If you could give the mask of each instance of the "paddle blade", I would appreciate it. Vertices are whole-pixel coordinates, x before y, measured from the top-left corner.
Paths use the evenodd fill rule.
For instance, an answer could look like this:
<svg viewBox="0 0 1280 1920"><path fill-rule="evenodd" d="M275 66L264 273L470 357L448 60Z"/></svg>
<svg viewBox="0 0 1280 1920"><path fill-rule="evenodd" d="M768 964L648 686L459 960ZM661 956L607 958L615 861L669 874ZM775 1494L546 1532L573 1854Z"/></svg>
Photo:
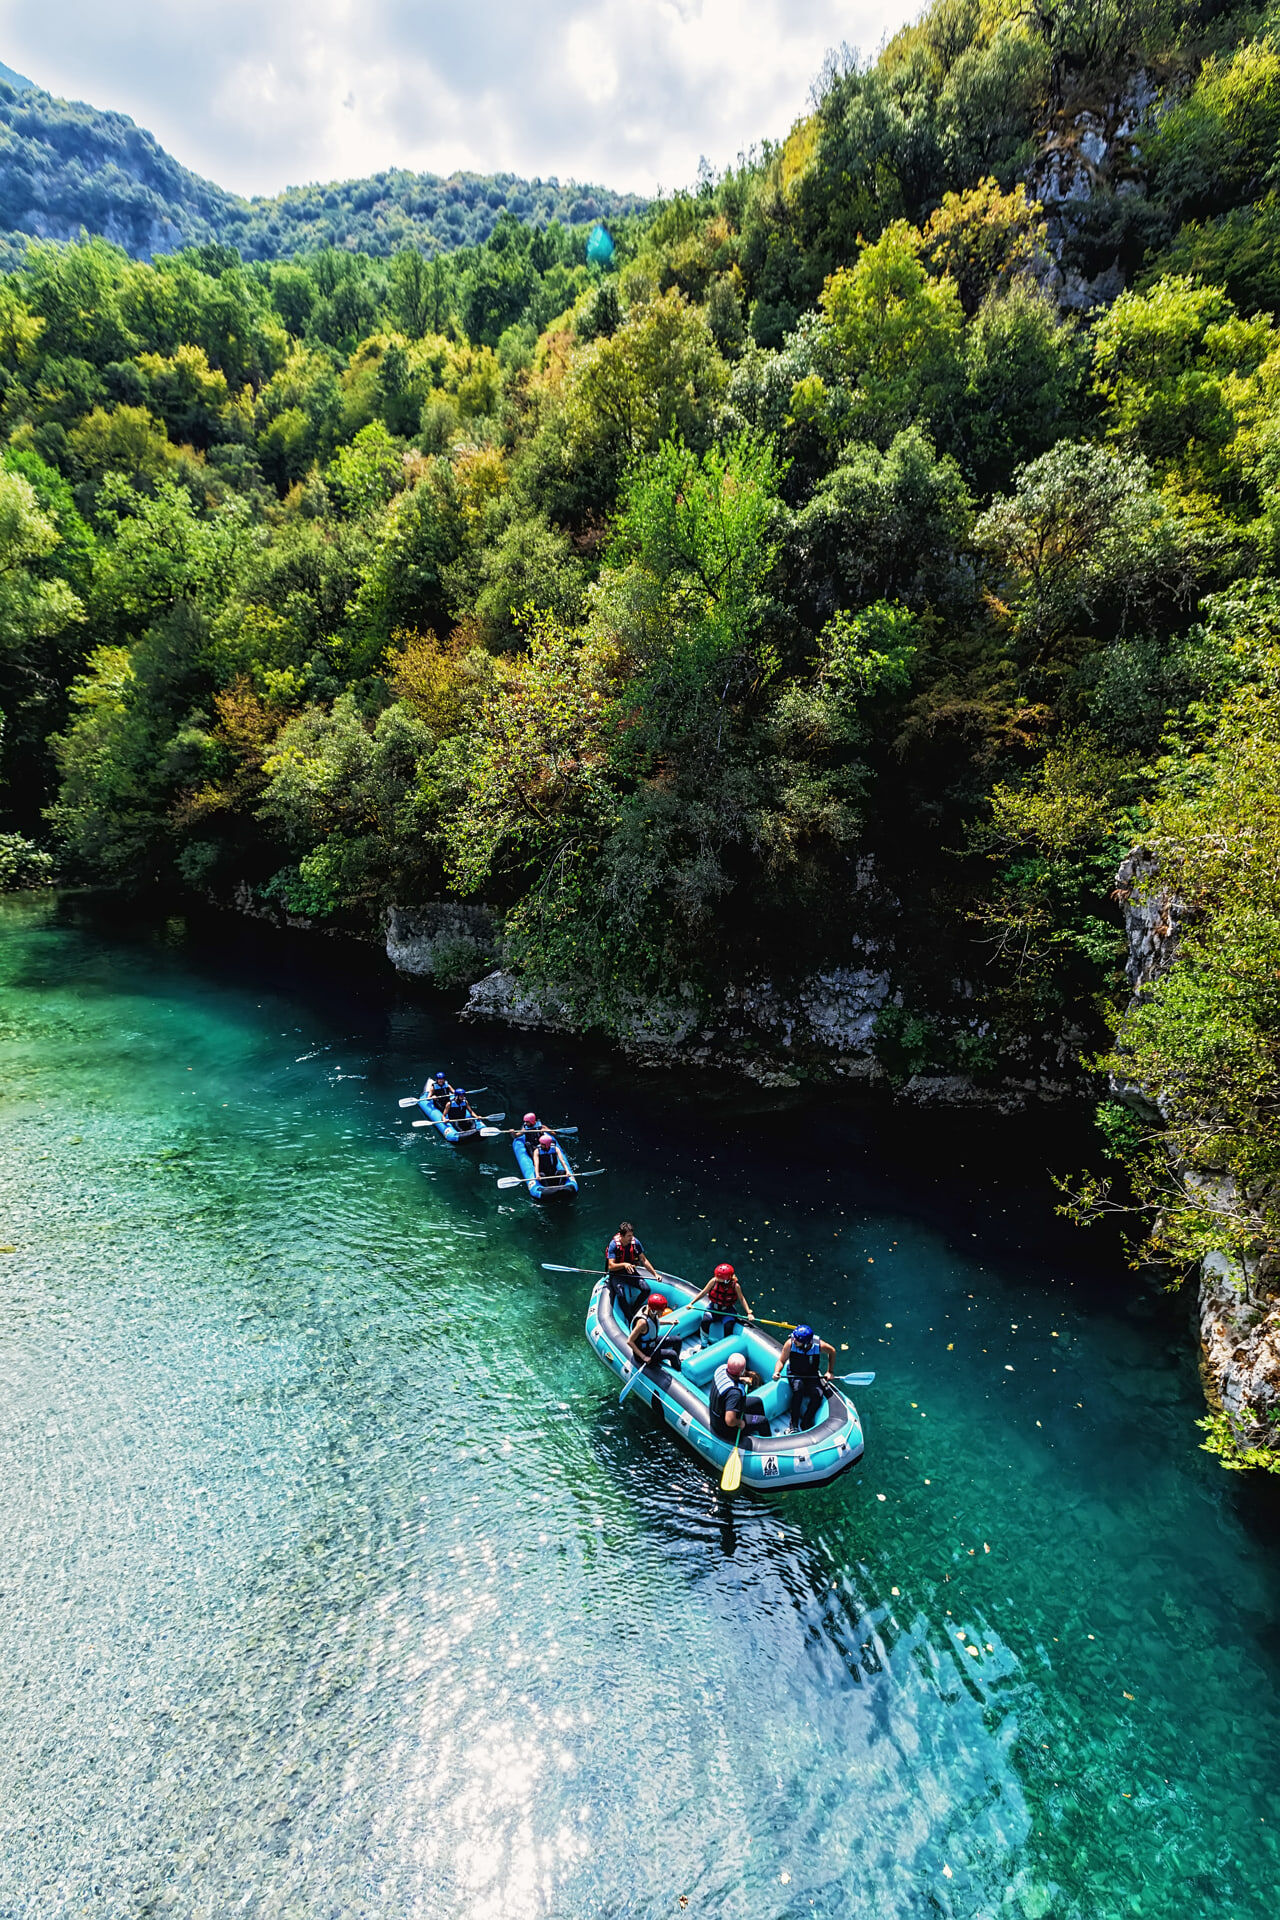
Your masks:
<svg viewBox="0 0 1280 1920"><path fill-rule="evenodd" d="M592 1275L597 1278L603 1277L594 1269L587 1269L579 1267L544 1262L540 1264L544 1270L552 1272L570 1274L585 1274Z"/></svg>
<svg viewBox="0 0 1280 1920"><path fill-rule="evenodd" d="M875 1381L876 1375L874 1371L851 1374L837 1377L839 1383L859 1387L868 1387Z"/></svg>
<svg viewBox="0 0 1280 1920"><path fill-rule="evenodd" d="M413 1107L419 1105L419 1099L416 1097L406 1097L399 1100L399 1105L402 1109Z"/></svg>
<svg viewBox="0 0 1280 1920"><path fill-rule="evenodd" d="M479 1137L483 1139L488 1139L501 1137L500 1130L492 1127L482 1126L479 1130Z"/></svg>
<svg viewBox="0 0 1280 1920"><path fill-rule="evenodd" d="M426 1119L422 1119L411 1123L414 1128L426 1128L434 1126L434 1122Z"/></svg>
<svg viewBox="0 0 1280 1920"><path fill-rule="evenodd" d="M500 1190L506 1190L527 1185L525 1180L517 1176L507 1176L498 1178L497 1185Z"/></svg>
<svg viewBox="0 0 1280 1920"><path fill-rule="evenodd" d="M729 1457L723 1470L720 1484L723 1491L728 1492L736 1491L740 1484L742 1475L742 1466L739 1442L735 1441L734 1448Z"/></svg>
<svg viewBox="0 0 1280 1920"><path fill-rule="evenodd" d="M644 1369L642 1366L636 1366L630 1379L624 1386L619 1396L619 1405L623 1404L639 1380Z"/></svg>

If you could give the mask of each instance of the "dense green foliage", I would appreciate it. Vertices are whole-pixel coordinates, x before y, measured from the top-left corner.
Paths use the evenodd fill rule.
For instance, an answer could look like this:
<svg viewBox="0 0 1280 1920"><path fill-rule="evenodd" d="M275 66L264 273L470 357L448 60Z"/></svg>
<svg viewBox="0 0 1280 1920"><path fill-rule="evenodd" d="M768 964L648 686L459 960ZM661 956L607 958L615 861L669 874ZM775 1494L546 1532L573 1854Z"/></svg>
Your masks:
<svg viewBox="0 0 1280 1920"><path fill-rule="evenodd" d="M12 259L20 258L24 235L77 239L82 231L108 238L140 259L194 245L233 245L246 260L276 260L326 247L342 247L385 258L409 246L430 254L483 243L504 212L529 225L609 223L641 210L639 198L552 179L523 180L511 174L438 176L393 169L366 178L290 188L281 194L243 199L184 168L128 116L53 97L36 87L11 87L0 70L0 230Z"/></svg>
<svg viewBox="0 0 1280 1920"><path fill-rule="evenodd" d="M1251 1273L1275 1258L1280 708L1280 334L1271 248L1280 162L1280 56L1266 24L1197 6L1006 9L943 0L869 68L836 64L788 142L616 229L612 261L589 262L581 230L499 216L485 243L429 260L413 245L384 260L333 248L256 264L213 244L141 264L103 242L33 246L0 288L0 690L6 830L52 838L67 872L231 891L245 885L291 912L368 929L389 903L453 892L482 898L500 913L507 962L606 1029L673 1012L703 1018L763 974L782 986L880 943L899 990L878 1031L884 1067L1059 1078L1120 1021L1112 1068L1163 1102L1160 1137L1109 1113L1164 1257L1184 1262L1215 1238L1216 1214L1171 1168L1235 1183L1238 1250ZM1129 1013L1114 872L1133 844L1148 843L1190 914L1175 966ZM1036 169L1141 62L1162 88L1113 146L1145 169L1145 196L1099 163L1095 193L1042 209ZM1082 317L1054 297L1104 243L1128 285Z"/></svg>

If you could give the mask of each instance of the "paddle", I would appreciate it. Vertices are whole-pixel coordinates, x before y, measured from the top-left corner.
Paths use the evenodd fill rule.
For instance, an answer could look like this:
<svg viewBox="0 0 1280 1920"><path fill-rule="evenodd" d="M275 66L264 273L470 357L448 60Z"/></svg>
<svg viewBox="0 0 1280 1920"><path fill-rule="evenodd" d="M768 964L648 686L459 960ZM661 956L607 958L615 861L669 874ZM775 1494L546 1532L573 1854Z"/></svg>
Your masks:
<svg viewBox="0 0 1280 1920"><path fill-rule="evenodd" d="M476 1130L482 1138L500 1137L501 1130L494 1126L481 1124ZM472 1115L476 1120L482 1123L497 1121L505 1118L505 1113L482 1116ZM425 1119L411 1123L414 1128L433 1127L437 1122ZM446 1124L457 1125L452 1121L446 1121Z"/></svg>
<svg viewBox="0 0 1280 1920"><path fill-rule="evenodd" d="M874 1382L876 1375L874 1371L869 1372L853 1373L843 1376L827 1376L837 1384L847 1384L859 1387L868 1387Z"/></svg>
<svg viewBox="0 0 1280 1920"><path fill-rule="evenodd" d="M720 1483L721 1490L727 1492L735 1492L741 1483L742 1469L740 1446L742 1431L740 1426L736 1436L734 1446L723 1470Z"/></svg>
<svg viewBox="0 0 1280 1920"><path fill-rule="evenodd" d="M505 1176L498 1179L497 1186L501 1189L508 1189L529 1184L524 1178L517 1176ZM578 1181L603 1174L607 1169L600 1168L585 1172L574 1170L573 1177ZM564 1185L564 1181L558 1181L556 1185Z"/></svg>
<svg viewBox="0 0 1280 1920"><path fill-rule="evenodd" d="M543 1129L554 1136L567 1135L575 1135L579 1132L576 1125L560 1127L548 1127ZM503 1130L506 1134L515 1135L522 1133L525 1130L521 1127Z"/></svg>
<svg viewBox="0 0 1280 1920"><path fill-rule="evenodd" d="M543 1262L541 1264L544 1270L553 1272L571 1274L586 1274L598 1278L604 1277L595 1269L588 1269L579 1267Z"/></svg>
<svg viewBox="0 0 1280 1920"><path fill-rule="evenodd" d="M407 1108L418 1105L423 1096L402 1097L398 1103L401 1108ZM471 1090L476 1094L487 1092L488 1088L479 1088ZM504 1118L505 1114L493 1117L497 1118Z"/></svg>

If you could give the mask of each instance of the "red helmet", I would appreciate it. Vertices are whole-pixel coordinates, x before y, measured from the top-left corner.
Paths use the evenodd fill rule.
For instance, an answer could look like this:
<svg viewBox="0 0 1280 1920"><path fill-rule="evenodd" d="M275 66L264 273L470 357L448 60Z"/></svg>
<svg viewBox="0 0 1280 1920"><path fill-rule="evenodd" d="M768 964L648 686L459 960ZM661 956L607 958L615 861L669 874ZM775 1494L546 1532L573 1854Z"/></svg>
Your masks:
<svg viewBox="0 0 1280 1920"><path fill-rule="evenodd" d="M713 1277L720 1280L732 1279L736 1277L734 1268L730 1263L724 1262L716 1266Z"/></svg>
<svg viewBox="0 0 1280 1920"><path fill-rule="evenodd" d="M538 1143L539 1147L543 1149L549 1149L553 1147L555 1143L552 1136L548 1133L544 1132L541 1136Z"/></svg>
<svg viewBox="0 0 1280 1920"><path fill-rule="evenodd" d="M725 1363L727 1371L734 1376L741 1374L746 1369L746 1358L741 1354L735 1352L729 1356Z"/></svg>
<svg viewBox="0 0 1280 1920"><path fill-rule="evenodd" d="M531 1112L524 1114L523 1125L527 1128L532 1128L538 1125L536 1113Z"/></svg>
<svg viewBox="0 0 1280 1920"><path fill-rule="evenodd" d="M668 1304L666 1298L659 1293L653 1292L648 1297L647 1305L651 1308L666 1309Z"/></svg>

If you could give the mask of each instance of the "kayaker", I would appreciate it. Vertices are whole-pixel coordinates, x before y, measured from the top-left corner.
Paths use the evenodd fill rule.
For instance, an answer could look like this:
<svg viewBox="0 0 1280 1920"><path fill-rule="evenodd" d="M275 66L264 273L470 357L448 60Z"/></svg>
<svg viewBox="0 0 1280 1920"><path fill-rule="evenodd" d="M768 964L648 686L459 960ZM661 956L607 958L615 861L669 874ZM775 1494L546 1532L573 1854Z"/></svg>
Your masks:
<svg viewBox="0 0 1280 1920"><path fill-rule="evenodd" d="M823 1377L823 1357L826 1356L825 1378L830 1378L835 1360L835 1348L829 1343L819 1339L812 1328L805 1323L795 1327L782 1349L773 1377L777 1380L786 1366L790 1388L790 1412L793 1431L805 1431L811 1426L826 1398L820 1381Z"/></svg>
<svg viewBox="0 0 1280 1920"><path fill-rule="evenodd" d="M711 1431L722 1440L734 1442L742 1430L745 1445L749 1445L749 1433L767 1437L771 1431L761 1400L748 1390L760 1384L759 1376L748 1370L745 1356L733 1352L716 1371L709 1392L708 1409Z"/></svg>
<svg viewBox="0 0 1280 1920"><path fill-rule="evenodd" d="M693 1299L691 1306L706 1297L709 1304L701 1319L701 1332L704 1344L710 1344L713 1340L733 1336L741 1320L751 1321L755 1318L742 1291L733 1266L726 1261L717 1265L712 1278Z"/></svg>
<svg viewBox="0 0 1280 1920"><path fill-rule="evenodd" d="M443 1118L458 1131L468 1132L475 1129L476 1118L470 1105L465 1089L455 1088L450 1095L448 1102L442 1110Z"/></svg>
<svg viewBox="0 0 1280 1920"><path fill-rule="evenodd" d="M532 1163L536 1180L544 1187L562 1185L566 1177L559 1150L553 1136L543 1131L532 1154Z"/></svg>
<svg viewBox="0 0 1280 1920"><path fill-rule="evenodd" d="M442 1108L445 1100L452 1092L451 1084L442 1070L429 1077L425 1085L422 1098L431 1104Z"/></svg>
<svg viewBox="0 0 1280 1920"><path fill-rule="evenodd" d="M656 1280L661 1278L635 1234L631 1223L624 1221L608 1244L606 1254L609 1291L614 1304L629 1316L636 1312L645 1284L643 1273Z"/></svg>
<svg viewBox="0 0 1280 1920"><path fill-rule="evenodd" d="M539 1143L543 1130L542 1125L534 1112L524 1114L520 1137L527 1152L532 1157Z"/></svg>
<svg viewBox="0 0 1280 1920"><path fill-rule="evenodd" d="M638 1365L657 1359L676 1371L680 1371L680 1337L673 1333L663 1333L662 1316L671 1312L668 1302L662 1294L654 1292L636 1314L629 1331L628 1344L633 1358Z"/></svg>

